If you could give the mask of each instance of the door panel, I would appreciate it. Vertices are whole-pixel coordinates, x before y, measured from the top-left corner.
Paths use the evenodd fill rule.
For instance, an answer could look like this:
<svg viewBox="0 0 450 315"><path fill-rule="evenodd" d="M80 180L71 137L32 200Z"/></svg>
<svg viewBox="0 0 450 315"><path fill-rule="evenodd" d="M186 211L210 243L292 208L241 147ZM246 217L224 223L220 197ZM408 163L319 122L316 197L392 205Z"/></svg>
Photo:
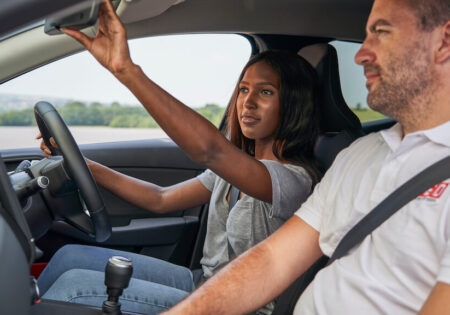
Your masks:
<svg viewBox="0 0 450 315"><path fill-rule="evenodd" d="M164 215L152 213L130 204L104 189L100 188L113 228L113 235L105 243L96 245L111 247L150 255L179 264L187 266L191 264L190 258L196 241L199 228L199 219L201 214L205 209L204 205L188 209L184 209ZM106 166L128 175L163 186L169 186L194 177L203 172L203 167L189 159L181 149L169 139L155 139L82 145L80 149L85 156ZM95 242L64 222L55 222L50 232L38 241L38 245L45 253L43 260L47 260L60 246L69 243L95 244ZM4 150L2 154L9 170L14 169L21 160L42 158L39 149Z"/></svg>

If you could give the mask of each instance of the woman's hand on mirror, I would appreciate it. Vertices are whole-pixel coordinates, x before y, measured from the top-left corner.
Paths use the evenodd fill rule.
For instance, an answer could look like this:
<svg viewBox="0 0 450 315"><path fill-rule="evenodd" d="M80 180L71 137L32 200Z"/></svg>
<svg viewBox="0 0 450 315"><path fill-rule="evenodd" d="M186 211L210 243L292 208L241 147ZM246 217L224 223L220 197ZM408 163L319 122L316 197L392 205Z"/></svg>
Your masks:
<svg viewBox="0 0 450 315"><path fill-rule="evenodd" d="M82 44L98 61L101 64L115 75L119 75L128 69L129 67L134 65L130 57L127 39L126 31L115 11L110 1L106 0L101 3L99 10L98 21L99 19L99 29L96 37L92 38L79 31L66 28L61 29L61 31L70 36Z"/></svg>

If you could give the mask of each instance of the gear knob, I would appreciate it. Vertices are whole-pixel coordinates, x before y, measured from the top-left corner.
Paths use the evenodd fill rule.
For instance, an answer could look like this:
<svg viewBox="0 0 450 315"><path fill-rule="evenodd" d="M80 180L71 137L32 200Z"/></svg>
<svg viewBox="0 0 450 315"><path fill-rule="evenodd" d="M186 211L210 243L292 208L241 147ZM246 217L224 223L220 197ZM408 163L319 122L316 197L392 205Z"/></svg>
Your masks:
<svg viewBox="0 0 450 315"><path fill-rule="evenodd" d="M120 307L119 298L122 294L123 290L128 287L129 282L133 271L132 262L130 259L120 256L112 256L108 261L105 268L105 284L107 288L108 300L103 303L102 309L104 314L121 314Z"/></svg>
<svg viewBox="0 0 450 315"><path fill-rule="evenodd" d="M131 260L127 258L120 256L114 256L109 259L105 269L105 284L109 290L120 290L119 296L121 294L123 289L127 288L130 280L133 269Z"/></svg>

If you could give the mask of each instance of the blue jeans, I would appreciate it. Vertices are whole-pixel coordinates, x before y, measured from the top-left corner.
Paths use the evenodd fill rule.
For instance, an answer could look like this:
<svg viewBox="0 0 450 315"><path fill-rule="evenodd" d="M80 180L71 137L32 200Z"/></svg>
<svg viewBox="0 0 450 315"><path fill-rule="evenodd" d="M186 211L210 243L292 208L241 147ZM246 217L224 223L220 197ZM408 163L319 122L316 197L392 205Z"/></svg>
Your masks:
<svg viewBox="0 0 450 315"><path fill-rule="evenodd" d="M173 306L195 288L192 273L189 269L150 257L126 252L90 246L67 245L56 253L37 281L44 299L58 300L101 307L107 296L104 281L104 270L109 257L119 255L129 258L133 261L133 272L129 287L125 289L121 298L122 310L148 314L157 314Z"/></svg>

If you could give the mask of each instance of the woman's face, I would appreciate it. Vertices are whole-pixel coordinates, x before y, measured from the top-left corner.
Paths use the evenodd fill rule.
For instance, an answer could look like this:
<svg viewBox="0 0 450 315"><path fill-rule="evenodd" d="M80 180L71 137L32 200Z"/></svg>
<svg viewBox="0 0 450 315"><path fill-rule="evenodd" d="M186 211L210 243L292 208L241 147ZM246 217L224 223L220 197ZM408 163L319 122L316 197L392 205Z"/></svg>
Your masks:
<svg viewBox="0 0 450 315"><path fill-rule="evenodd" d="M273 68L263 61L259 61L252 65L248 68L239 84L237 100L236 104L237 110L237 115L241 129L245 137L256 140L271 140L277 126L279 118L280 98L280 80L278 74Z"/></svg>

